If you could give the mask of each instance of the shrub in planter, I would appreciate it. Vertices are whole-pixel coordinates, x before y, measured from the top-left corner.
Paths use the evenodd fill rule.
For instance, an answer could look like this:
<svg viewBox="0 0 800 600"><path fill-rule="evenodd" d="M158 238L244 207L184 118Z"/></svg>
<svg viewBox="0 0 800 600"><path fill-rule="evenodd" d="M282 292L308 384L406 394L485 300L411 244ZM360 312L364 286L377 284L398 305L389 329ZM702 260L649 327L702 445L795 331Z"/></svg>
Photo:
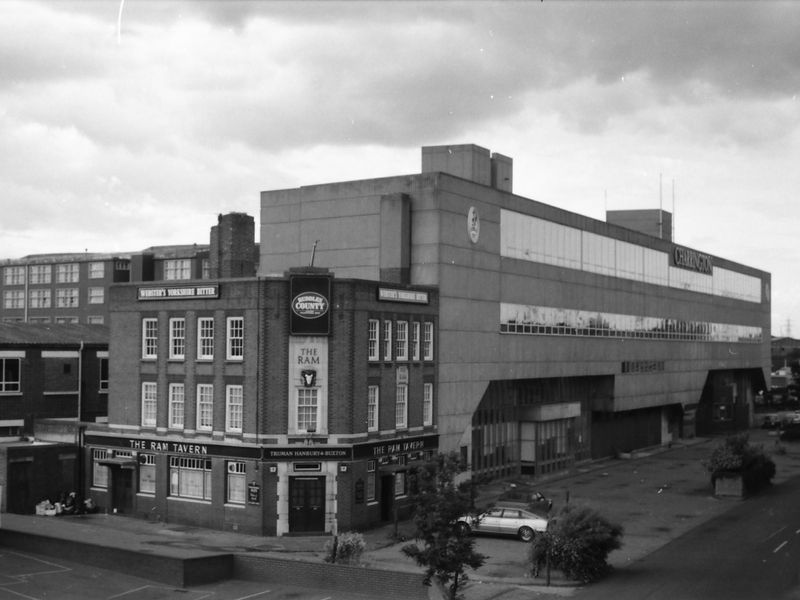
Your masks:
<svg viewBox="0 0 800 600"><path fill-rule="evenodd" d="M606 560L610 552L621 547L622 543L623 527L606 519L595 510L587 507L575 507L567 504L545 533L537 536L532 543L529 556L533 575L538 576L542 567L548 560L551 567L560 571L567 577L576 581L589 582L597 580L607 573L610 568Z"/></svg>
<svg viewBox="0 0 800 600"><path fill-rule="evenodd" d="M754 493L764 487L770 485L776 471L775 464L765 451L761 445L755 446L749 443L749 436L745 434L737 434L728 437L713 449L708 459L704 464L711 476L712 487L716 485L717 479L724 477L741 477L744 493Z"/></svg>
<svg viewBox="0 0 800 600"><path fill-rule="evenodd" d="M327 541L324 548L326 562L345 564L358 564L366 547L366 543L361 533L355 532L346 532Z"/></svg>

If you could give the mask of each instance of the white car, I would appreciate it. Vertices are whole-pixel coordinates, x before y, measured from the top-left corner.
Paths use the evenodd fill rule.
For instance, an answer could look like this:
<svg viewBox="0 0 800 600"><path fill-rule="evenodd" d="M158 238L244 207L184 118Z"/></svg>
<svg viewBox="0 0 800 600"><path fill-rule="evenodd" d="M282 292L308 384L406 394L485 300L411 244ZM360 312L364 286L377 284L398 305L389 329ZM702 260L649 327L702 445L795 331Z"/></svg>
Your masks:
<svg viewBox="0 0 800 600"><path fill-rule="evenodd" d="M460 517L456 523L456 529L465 536L471 533L490 534L513 535L526 542L531 541L537 532L545 532L548 525L548 520L529 511L518 508L500 507L495 507L488 510L477 517L469 515Z"/></svg>

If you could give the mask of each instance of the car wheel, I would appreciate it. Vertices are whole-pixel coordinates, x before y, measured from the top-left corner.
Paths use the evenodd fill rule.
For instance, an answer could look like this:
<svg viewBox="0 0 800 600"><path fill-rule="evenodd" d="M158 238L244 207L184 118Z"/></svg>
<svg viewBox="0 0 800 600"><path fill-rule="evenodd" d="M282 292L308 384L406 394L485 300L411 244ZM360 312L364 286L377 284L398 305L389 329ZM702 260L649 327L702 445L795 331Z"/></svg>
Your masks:
<svg viewBox="0 0 800 600"><path fill-rule="evenodd" d="M468 536L471 532L471 528L467 523L463 522L457 522L456 529L459 535L464 536Z"/></svg>
<svg viewBox="0 0 800 600"><path fill-rule="evenodd" d="M518 536L522 541L526 542L530 542L534 537L534 531L530 527L524 526L518 530Z"/></svg>

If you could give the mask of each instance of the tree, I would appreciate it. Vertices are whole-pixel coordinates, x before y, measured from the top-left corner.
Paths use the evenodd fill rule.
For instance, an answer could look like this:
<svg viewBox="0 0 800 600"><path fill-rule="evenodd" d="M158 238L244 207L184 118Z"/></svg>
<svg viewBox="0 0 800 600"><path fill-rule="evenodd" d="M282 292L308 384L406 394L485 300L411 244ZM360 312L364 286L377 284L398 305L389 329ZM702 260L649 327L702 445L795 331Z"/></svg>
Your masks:
<svg viewBox="0 0 800 600"><path fill-rule="evenodd" d="M576 507L567 504L546 532L535 538L531 546L530 557L533 573L537 575L541 565L548 561L552 567L559 570L568 578L585 582L597 580L609 570L607 559L610 552L621 547L622 526L609 521L595 510L587 507Z"/></svg>
<svg viewBox="0 0 800 600"><path fill-rule="evenodd" d="M467 579L466 568L478 569L484 562L486 557L474 550L475 539L461 533L453 526L457 519L471 511L471 496L467 483L455 484L456 476L464 470L459 457L455 452L445 455L441 454L410 472L411 501L415 508L414 521L416 542L402 547L402 552L426 568L425 583L429 586L434 576L445 586L449 586L449 599L454 600L458 597L459 586Z"/></svg>

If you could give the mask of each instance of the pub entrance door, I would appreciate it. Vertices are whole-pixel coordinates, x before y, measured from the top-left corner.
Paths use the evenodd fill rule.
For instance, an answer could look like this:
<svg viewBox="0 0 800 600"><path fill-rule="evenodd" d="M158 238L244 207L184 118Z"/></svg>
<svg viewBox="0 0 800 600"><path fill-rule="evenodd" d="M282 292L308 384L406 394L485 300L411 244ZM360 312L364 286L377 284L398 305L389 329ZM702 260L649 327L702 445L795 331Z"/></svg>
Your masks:
<svg viewBox="0 0 800 600"><path fill-rule="evenodd" d="M290 510L289 515L289 533L325 532L325 477L291 477L289 481Z"/></svg>
<svg viewBox="0 0 800 600"><path fill-rule="evenodd" d="M133 475L135 471L129 468L113 467L109 467L112 482L112 508L119 513L131 513L133 510Z"/></svg>

